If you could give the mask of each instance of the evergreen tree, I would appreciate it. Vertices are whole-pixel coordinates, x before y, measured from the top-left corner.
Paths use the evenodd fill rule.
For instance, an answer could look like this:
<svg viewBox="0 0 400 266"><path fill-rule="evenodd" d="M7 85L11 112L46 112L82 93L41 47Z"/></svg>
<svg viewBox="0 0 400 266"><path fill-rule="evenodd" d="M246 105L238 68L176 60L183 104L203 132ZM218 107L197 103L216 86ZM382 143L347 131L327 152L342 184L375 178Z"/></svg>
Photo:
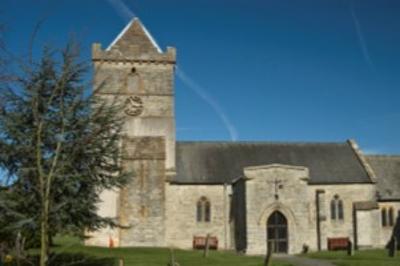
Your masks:
<svg viewBox="0 0 400 266"><path fill-rule="evenodd" d="M114 220L97 215L97 206L100 192L105 189L111 189L123 185L125 180L120 168L119 138L123 123L120 108L116 101L102 101L101 97L96 97L96 90L89 91L84 79L88 71L88 64L79 61L79 55L75 45L69 44L63 51L56 52L45 49L39 62L29 62L17 73L15 82L2 83L0 100L0 165L9 178L8 187L0 191L0 224L5 222L10 223L26 236L35 239L35 231L40 233L40 266L48 265L49 247L49 238L58 233L71 233L82 237L84 230L94 230L107 225L116 225Z"/></svg>

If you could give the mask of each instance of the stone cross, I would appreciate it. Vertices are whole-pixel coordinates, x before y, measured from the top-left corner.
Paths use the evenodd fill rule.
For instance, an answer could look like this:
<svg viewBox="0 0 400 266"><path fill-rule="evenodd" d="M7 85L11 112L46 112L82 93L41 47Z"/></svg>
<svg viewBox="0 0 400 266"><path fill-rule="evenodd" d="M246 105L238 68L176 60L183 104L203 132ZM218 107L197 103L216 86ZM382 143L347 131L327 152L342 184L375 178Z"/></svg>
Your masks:
<svg viewBox="0 0 400 266"><path fill-rule="evenodd" d="M282 189L283 187L282 182L283 184L283 181L276 178L275 179L274 181L267 182L271 184L271 182L274 186L275 198L276 200L279 199L279 194L278 196L279 189Z"/></svg>

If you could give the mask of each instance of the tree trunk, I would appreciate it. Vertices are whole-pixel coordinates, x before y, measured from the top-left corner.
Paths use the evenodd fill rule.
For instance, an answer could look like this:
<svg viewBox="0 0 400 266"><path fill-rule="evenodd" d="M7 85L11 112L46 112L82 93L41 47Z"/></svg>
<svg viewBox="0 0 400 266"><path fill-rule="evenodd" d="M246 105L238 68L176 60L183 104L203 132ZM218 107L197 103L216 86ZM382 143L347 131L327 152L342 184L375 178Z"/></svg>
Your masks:
<svg viewBox="0 0 400 266"><path fill-rule="evenodd" d="M205 244L203 257L208 257L209 249L210 234L207 234L206 238L206 242Z"/></svg>
<svg viewBox="0 0 400 266"><path fill-rule="evenodd" d="M264 262L264 266L270 266L271 259L272 255L272 246L271 242L268 242L267 245L267 252Z"/></svg>
<svg viewBox="0 0 400 266"><path fill-rule="evenodd" d="M41 238L40 259L40 266L47 266L48 264L49 246L48 227L48 223L49 203L49 198L45 195L44 195L42 211L41 224Z"/></svg>
<svg viewBox="0 0 400 266"><path fill-rule="evenodd" d="M21 250L21 233L19 232L18 231L15 243L15 252L16 262L17 266L19 266L21 265L20 261L21 262L22 251Z"/></svg>

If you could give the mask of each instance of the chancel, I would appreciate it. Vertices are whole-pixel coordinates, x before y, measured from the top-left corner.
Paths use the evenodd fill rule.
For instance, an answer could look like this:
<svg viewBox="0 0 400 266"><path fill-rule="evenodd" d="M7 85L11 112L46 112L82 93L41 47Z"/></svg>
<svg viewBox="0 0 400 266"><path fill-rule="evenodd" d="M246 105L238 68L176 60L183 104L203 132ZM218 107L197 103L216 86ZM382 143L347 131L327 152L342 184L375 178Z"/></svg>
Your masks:
<svg viewBox="0 0 400 266"><path fill-rule="evenodd" d="M310 250L345 248L348 241L352 242L356 248L384 247L391 239L400 209L400 156L365 156L354 140L337 143L212 142L177 142L175 136L174 87L174 75L176 60L176 49L171 47L161 50L139 19L133 19L106 50L99 44L93 44L92 55L95 72L95 85L104 84L97 93L99 97L112 100L116 97L125 105L125 126L121 141L122 165L130 175L130 182L120 190L103 191L98 211L101 215L114 218L122 227L106 228L89 233L86 245L108 246L111 240L114 246L196 248L196 240L210 236L218 249L231 249L250 254L265 254L268 245L275 253L299 253L306 247Z"/></svg>

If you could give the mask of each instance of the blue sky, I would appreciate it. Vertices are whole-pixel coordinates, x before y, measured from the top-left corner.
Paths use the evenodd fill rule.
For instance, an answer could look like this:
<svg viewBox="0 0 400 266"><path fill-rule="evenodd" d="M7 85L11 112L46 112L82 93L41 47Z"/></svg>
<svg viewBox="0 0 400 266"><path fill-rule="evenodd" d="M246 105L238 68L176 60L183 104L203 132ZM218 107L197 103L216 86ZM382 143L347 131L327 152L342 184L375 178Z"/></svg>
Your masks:
<svg viewBox="0 0 400 266"><path fill-rule="evenodd" d="M30 37L38 21L44 20L35 42L34 51L37 55L44 42L61 47L72 33L82 42L83 57L89 59L91 42L100 42L105 48L124 27L133 13L141 19L163 49L167 46L176 46L178 53L178 67L187 75L184 80L176 78L176 102L177 134L178 140L225 140L278 141L297 141L336 142L354 138L365 152L400 154L400 0L301 0L203 0L199 1L171 0L1 0L0 5L0 18L7 26L6 39L9 49L18 54L27 54Z"/></svg>

